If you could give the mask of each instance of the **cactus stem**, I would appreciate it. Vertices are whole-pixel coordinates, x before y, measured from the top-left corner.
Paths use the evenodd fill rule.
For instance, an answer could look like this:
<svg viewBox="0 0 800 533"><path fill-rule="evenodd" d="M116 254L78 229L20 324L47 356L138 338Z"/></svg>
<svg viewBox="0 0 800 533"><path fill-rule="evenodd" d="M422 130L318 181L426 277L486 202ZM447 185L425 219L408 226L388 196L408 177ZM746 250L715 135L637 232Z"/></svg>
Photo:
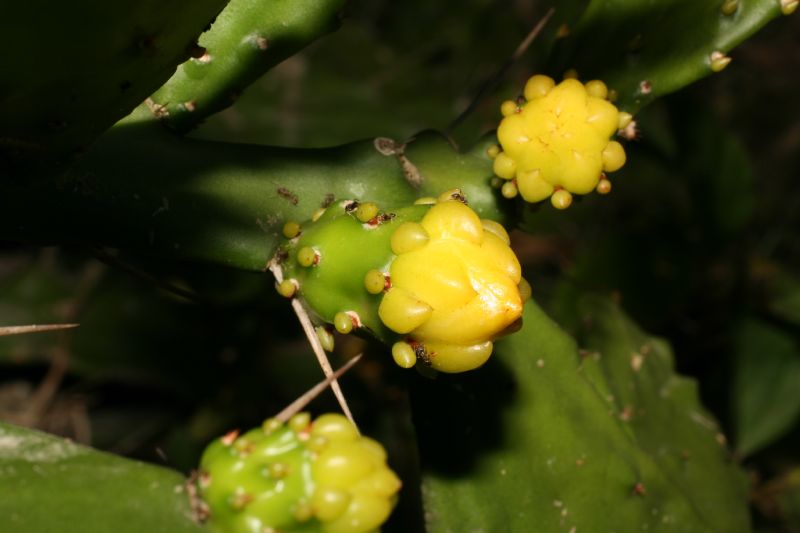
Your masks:
<svg viewBox="0 0 800 533"><path fill-rule="evenodd" d="M325 352L321 345L309 316L299 299L292 299L291 303L294 311L298 318L326 378L330 379L330 386L343 412L357 429L357 425L348 406L347 401L338 382ZM270 261L268 267L275 277L279 285L283 280L283 273L279 262L276 258Z"/></svg>

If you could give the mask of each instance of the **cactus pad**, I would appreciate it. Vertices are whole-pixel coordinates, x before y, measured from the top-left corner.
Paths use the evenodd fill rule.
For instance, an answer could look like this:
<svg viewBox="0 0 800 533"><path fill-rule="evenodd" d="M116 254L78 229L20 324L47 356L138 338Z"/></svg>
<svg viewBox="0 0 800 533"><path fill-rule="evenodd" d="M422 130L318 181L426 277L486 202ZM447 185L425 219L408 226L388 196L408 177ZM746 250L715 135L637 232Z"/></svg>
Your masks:
<svg viewBox="0 0 800 533"><path fill-rule="evenodd" d="M355 533L375 531L387 519L394 505L401 482L386 464L386 454L382 446L374 440L359 435L357 429L344 416L336 414L322 415L312 422L307 413L298 413L286 425L272 418L241 436L231 433L214 441L206 450L202 458L197 484L209 514L209 525L216 533L311 532L332 533Z"/></svg>
<svg viewBox="0 0 800 533"><path fill-rule="evenodd" d="M388 343L394 343L393 356L400 366L411 367L419 360L437 370L448 372L466 371L482 365L492 353L493 340L519 320L522 308L520 264L509 246L508 234L500 224L480 218L467 204L459 191L451 192L387 214L374 204L345 201L330 207L314 221L307 223L282 251L286 279L279 287L281 294L293 295L297 292L320 320L332 324L341 334L361 329Z"/></svg>
<svg viewBox="0 0 800 533"><path fill-rule="evenodd" d="M519 102L507 101L502 104L501 111L505 118L501 121L497 134L503 151L496 147L490 149L489 155L494 157L494 172L501 178L509 181L502 186L503 196L512 197L518 193L528 202L538 202L550 197L555 208L564 209L571 204L572 194L586 194L596 189L603 194L611 189L605 173L618 170L625 164L625 151L617 141L609 140L613 134L631 120L630 114L620 112L608 100L608 90L603 82L595 80L583 84L575 79L566 79L557 85L552 78L538 74L529 79L524 90L524 100Z"/></svg>

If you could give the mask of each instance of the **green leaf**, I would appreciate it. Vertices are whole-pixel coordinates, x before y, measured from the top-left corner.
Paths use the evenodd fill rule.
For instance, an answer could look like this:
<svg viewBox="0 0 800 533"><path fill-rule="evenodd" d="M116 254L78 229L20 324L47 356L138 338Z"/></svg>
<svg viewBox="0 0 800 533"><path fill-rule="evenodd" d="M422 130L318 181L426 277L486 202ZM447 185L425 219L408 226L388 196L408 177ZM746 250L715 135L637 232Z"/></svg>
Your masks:
<svg viewBox="0 0 800 533"><path fill-rule="evenodd" d="M741 455L749 455L773 442L790 429L800 416L800 395L797 390L800 379L800 356L795 338L784 330L753 318L748 318L738 327L735 342L736 349L733 388L733 408L736 425L736 448Z"/></svg>
<svg viewBox="0 0 800 533"><path fill-rule="evenodd" d="M148 531L178 533L201 532L207 529L194 522L182 475L172 470L122 458L90 449L59 438L31 430L0 423L0 531L20 533L106 533L110 531L122 533L140 533Z"/></svg>
<svg viewBox="0 0 800 533"><path fill-rule="evenodd" d="M721 11L722 1L664 0L645 2L638 0L593 0L570 36L564 40L553 69L558 74L569 68L576 68L582 79L601 78L619 94L618 106L633 113L654 99L679 89L712 73L710 55L717 51L725 54L781 13L778 0L762 0L740 1L737 10L728 16Z"/></svg>
<svg viewBox="0 0 800 533"><path fill-rule="evenodd" d="M637 531L669 527L677 531L732 532L749 530L745 481L740 471L729 460L715 423L699 404L695 383L673 373L671 352L662 341L646 336L614 305L604 300L585 300L580 307L586 328L582 339L589 351L579 351L577 345L531 301L526 306L523 329L497 344L494 356L486 368L460 376L439 376L435 381L417 383L412 396L423 464L423 492L428 532L501 531Z"/></svg>

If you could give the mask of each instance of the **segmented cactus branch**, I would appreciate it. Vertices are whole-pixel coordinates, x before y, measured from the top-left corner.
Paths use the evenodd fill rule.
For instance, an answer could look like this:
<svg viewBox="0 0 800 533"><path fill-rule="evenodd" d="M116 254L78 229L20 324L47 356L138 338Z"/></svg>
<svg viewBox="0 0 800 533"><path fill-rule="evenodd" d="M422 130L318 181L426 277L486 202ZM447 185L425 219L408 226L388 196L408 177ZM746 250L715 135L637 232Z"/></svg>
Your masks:
<svg viewBox="0 0 800 533"><path fill-rule="evenodd" d="M210 28L199 38L200 52L180 66L171 79L151 97L150 106L156 115L177 131L187 131L212 114L231 105L246 88L268 70L322 35L335 29L338 24L337 15L343 4L343 0L231 0Z"/></svg>
<svg viewBox="0 0 800 533"><path fill-rule="evenodd" d="M731 51L772 19L793 12L783 0L715 1L673 0L667 2L645 3L634 0L592 0L577 24L560 43L551 61L550 71L558 74L575 67L582 77L603 79L618 97L616 102L620 109L634 114L641 108L654 100L724 68L730 61Z"/></svg>
<svg viewBox="0 0 800 533"><path fill-rule="evenodd" d="M470 200L470 205L483 218L498 220L503 217L498 196L486 184L491 173L491 161L485 153L485 143L466 153L458 153L439 135L422 135L405 147L405 156L419 168L424 178L420 191L410 187L396 158L378 153L372 139L328 149L291 149L201 141L175 136L153 121L148 109L139 108L135 114L103 136L73 168L55 183L46 180L19 184L0 181L0 239L46 243L79 243L130 249L210 262L262 272L283 240L282 227L288 221L307 221L318 208L342 198L367 198L387 209L412 203L419 195L431 195L461 185Z"/></svg>
<svg viewBox="0 0 800 533"><path fill-rule="evenodd" d="M292 297L291 304L293 309L301 324L302 328L323 371L326 377L326 380L330 380L330 386L342 410L351 422L356 425L346 399L337 380L328 358L306 310L305 310L301 301ZM283 273L279 264L275 261L271 261L268 268L273 274L279 286L284 280Z"/></svg>

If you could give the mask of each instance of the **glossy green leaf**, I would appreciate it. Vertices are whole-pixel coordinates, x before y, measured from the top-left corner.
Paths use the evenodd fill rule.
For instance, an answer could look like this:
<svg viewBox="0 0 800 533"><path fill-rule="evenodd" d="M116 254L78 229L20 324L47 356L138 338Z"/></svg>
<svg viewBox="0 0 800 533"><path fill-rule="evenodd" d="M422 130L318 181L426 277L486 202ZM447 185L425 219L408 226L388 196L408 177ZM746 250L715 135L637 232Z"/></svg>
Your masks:
<svg viewBox="0 0 800 533"><path fill-rule="evenodd" d="M138 533L146 532L199 533L207 530L193 520L183 476L175 471L102 453L40 432L0 423L0 531L19 533Z"/></svg>
<svg viewBox="0 0 800 533"><path fill-rule="evenodd" d="M782 329L751 317L737 327L733 399L733 408L736 425L736 448L741 455L749 455L774 441L790 429L800 417L800 354L796 338Z"/></svg>
<svg viewBox="0 0 800 533"><path fill-rule="evenodd" d="M523 330L498 343L488 367L462 376L439 376L436 380L417 384L413 397L424 475L423 492L428 532L501 531L628 531L659 530L718 532L749 531L745 479L729 459L717 426L699 404L695 383L674 373L671 354L664 342L645 335L614 305L605 300L585 300L581 305L584 351L532 302L526 306Z"/></svg>
<svg viewBox="0 0 800 533"><path fill-rule="evenodd" d="M593 0L569 37L565 38L553 67L557 74L568 68L576 68L583 79L601 78L618 93L620 107L632 113L656 98L677 90L711 73L711 55L715 52L726 54L772 19L781 14L779 0L741 0L733 14L724 14L721 9L723 1L667 0L645 2L640 0Z"/></svg>

